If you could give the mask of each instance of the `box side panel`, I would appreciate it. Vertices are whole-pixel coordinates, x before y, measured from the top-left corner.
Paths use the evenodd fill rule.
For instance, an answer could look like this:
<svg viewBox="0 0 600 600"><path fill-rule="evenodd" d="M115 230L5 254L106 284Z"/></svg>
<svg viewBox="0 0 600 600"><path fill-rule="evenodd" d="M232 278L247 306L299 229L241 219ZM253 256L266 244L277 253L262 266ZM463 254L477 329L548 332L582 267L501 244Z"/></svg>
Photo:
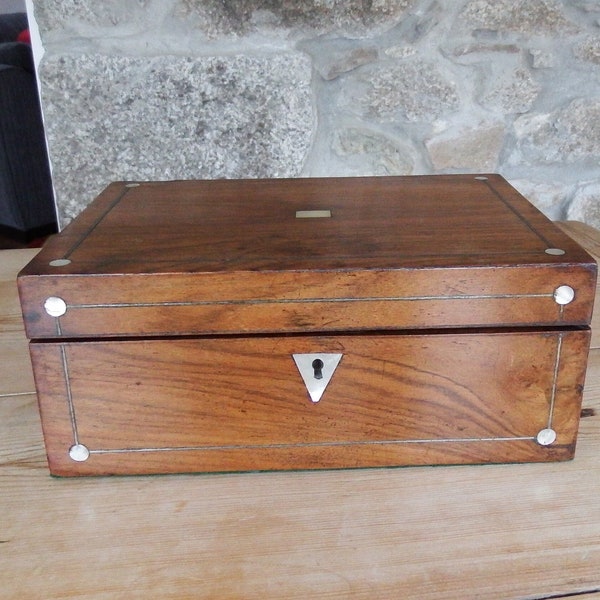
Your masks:
<svg viewBox="0 0 600 600"><path fill-rule="evenodd" d="M600 231L585 223L574 221L568 221L555 223L572 238L582 245L590 254L596 262L600 261ZM592 316L590 324L592 331L592 338L591 347L600 347L600 311L597 307ZM596 278L596 291L595 296L600 298L600 279Z"/></svg>
<svg viewBox="0 0 600 600"><path fill-rule="evenodd" d="M301 336L53 343L32 343L32 351L51 472L58 475L115 474L335 468L411 465L566 460L574 454L589 335L588 331L549 331L532 333L340 336ZM313 403L293 356L299 354L322 356L341 355L320 399Z"/></svg>

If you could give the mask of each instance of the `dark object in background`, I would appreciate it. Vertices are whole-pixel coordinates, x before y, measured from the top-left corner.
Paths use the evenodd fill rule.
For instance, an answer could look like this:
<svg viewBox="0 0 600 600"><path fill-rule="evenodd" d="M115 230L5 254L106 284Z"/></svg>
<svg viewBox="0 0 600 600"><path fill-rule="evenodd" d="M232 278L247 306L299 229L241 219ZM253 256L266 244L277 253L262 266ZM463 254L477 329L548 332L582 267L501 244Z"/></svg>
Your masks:
<svg viewBox="0 0 600 600"><path fill-rule="evenodd" d="M53 193L31 47L27 44L15 40L25 39L28 26L26 14L22 13L0 15L0 234L24 243L56 231L57 227Z"/></svg>

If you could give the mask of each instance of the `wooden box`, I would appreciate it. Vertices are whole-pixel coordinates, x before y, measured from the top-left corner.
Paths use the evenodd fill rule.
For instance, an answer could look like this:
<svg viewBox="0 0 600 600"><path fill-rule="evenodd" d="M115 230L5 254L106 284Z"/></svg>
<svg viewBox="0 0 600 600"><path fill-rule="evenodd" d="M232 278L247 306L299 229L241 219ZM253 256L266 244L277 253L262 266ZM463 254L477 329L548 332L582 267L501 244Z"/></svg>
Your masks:
<svg viewBox="0 0 600 600"><path fill-rule="evenodd" d="M589 342L596 273L596 262L498 175L112 183L77 219L51 240L19 276L18 283L31 352L50 469L55 476L294 469L566 460L574 456Z"/></svg>

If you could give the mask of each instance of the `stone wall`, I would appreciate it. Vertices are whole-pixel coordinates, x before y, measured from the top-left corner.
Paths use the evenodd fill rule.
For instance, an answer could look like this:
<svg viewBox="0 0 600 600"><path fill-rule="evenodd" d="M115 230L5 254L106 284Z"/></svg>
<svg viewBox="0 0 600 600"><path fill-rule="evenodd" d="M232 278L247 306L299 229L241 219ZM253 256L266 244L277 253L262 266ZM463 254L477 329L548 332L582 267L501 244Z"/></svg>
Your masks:
<svg viewBox="0 0 600 600"><path fill-rule="evenodd" d="M498 171L553 219L573 218L600 226L600 6L599 0L309 0L300 3L281 0L29 0L29 7L39 27L44 54L39 67L42 100L61 223L67 223L111 180L383 175Z"/></svg>

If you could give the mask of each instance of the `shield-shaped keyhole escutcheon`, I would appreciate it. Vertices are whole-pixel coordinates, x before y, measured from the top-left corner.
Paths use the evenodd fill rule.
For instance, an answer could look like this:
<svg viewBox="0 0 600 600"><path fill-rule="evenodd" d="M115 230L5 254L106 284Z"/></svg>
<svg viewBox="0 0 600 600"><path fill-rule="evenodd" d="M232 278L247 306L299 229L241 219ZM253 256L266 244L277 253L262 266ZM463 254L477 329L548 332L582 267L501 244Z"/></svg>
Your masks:
<svg viewBox="0 0 600 600"><path fill-rule="evenodd" d="M293 358L311 399L313 403L319 402L333 375L343 356L341 353L309 353L307 354L292 354Z"/></svg>

